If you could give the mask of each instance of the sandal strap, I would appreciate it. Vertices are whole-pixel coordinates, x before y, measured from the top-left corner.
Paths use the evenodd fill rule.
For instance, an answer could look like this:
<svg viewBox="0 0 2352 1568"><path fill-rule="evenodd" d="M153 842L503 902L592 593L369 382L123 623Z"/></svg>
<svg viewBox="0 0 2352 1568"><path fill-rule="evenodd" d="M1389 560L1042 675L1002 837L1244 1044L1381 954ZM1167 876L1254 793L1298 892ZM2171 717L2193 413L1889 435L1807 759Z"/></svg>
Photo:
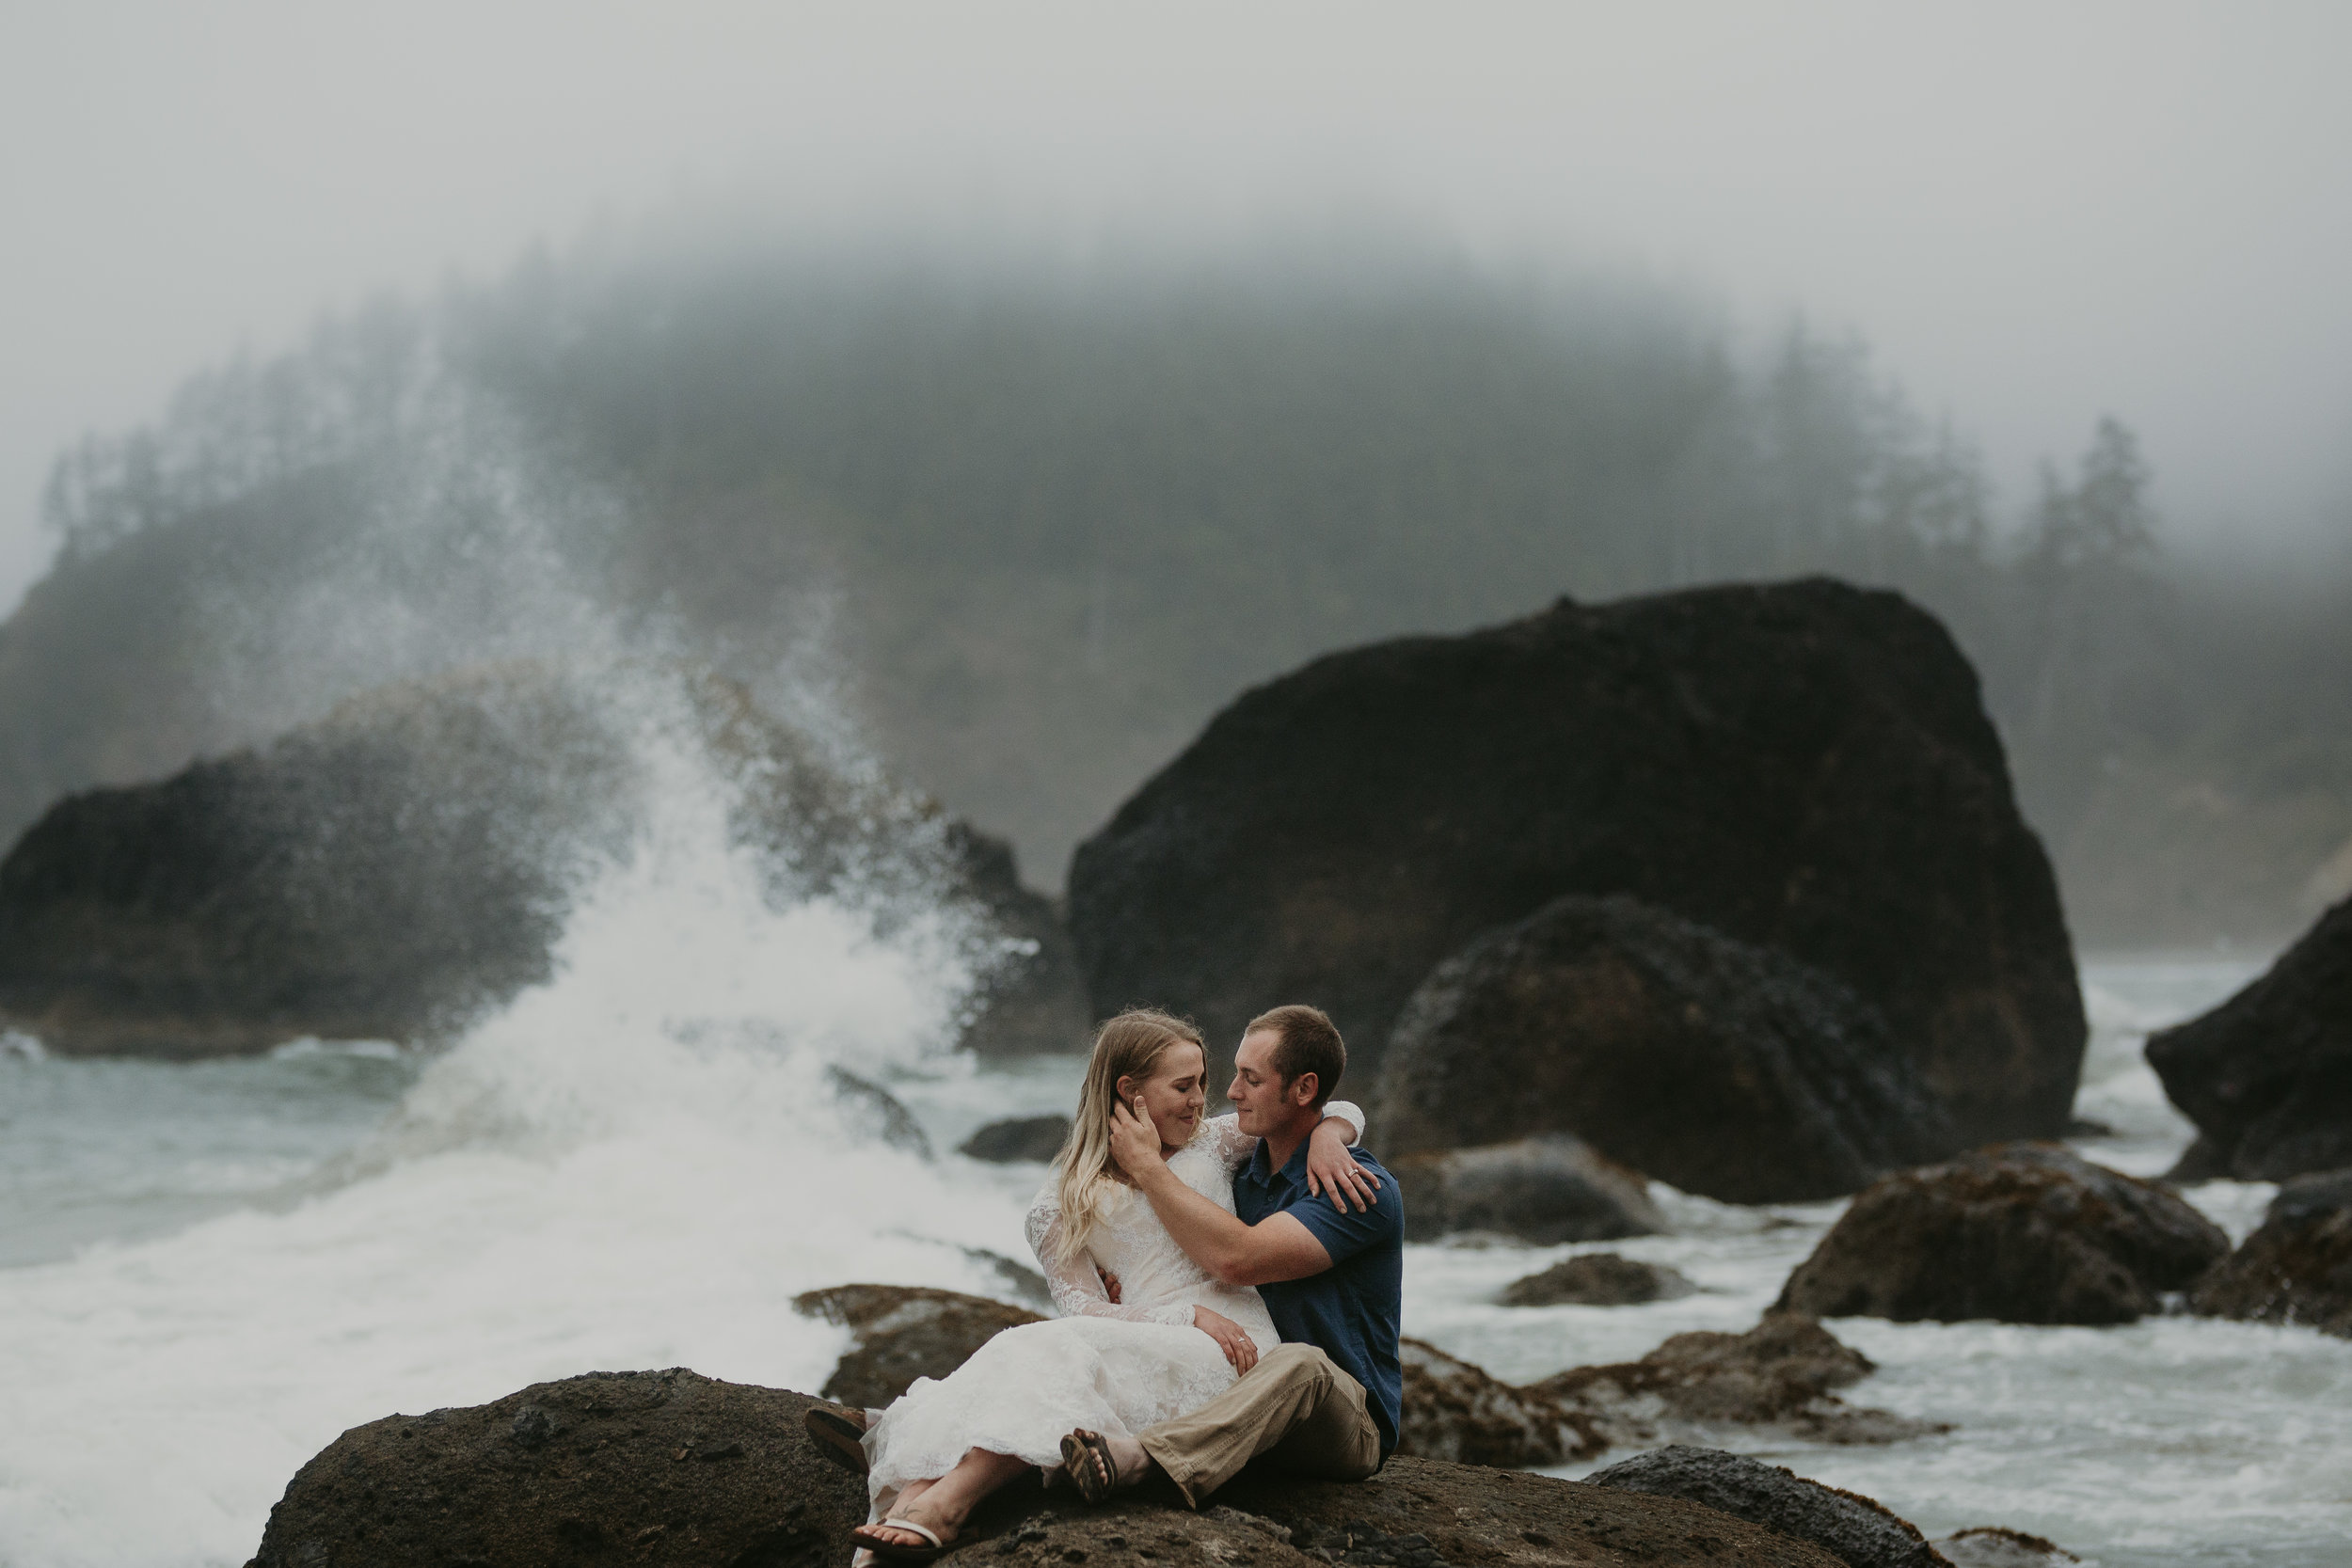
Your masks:
<svg viewBox="0 0 2352 1568"><path fill-rule="evenodd" d="M930 1528L913 1520L898 1517L887 1517L880 1522L880 1527L905 1530L921 1536L936 1548L944 1547L945 1544L940 1536Z"/></svg>

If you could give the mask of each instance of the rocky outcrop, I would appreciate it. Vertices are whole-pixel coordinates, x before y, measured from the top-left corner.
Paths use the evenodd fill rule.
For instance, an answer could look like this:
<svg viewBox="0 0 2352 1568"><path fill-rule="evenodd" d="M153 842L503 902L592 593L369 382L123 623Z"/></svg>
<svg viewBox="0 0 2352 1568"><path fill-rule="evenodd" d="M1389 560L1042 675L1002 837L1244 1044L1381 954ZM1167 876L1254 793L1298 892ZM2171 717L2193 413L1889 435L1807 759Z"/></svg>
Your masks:
<svg viewBox="0 0 2352 1568"><path fill-rule="evenodd" d="M1612 1306L1633 1305L1695 1294L1698 1287L1672 1267L1624 1258L1612 1252L1574 1256L1507 1285L1497 1298L1499 1306L1539 1307L1561 1305Z"/></svg>
<svg viewBox="0 0 2352 1568"><path fill-rule="evenodd" d="M2199 1281L2191 1296L2191 1307L2200 1313L2243 1320L2307 1324L2331 1334L2352 1338L2352 1169L2299 1179L2284 1185L2269 1205L2264 1222L2237 1249Z"/></svg>
<svg viewBox="0 0 2352 1568"><path fill-rule="evenodd" d="M2171 1177L2185 1181L2217 1177L2274 1180L2352 1165L2352 897L2335 905L2262 976L2209 1013L2150 1037L2145 1053L2171 1100L2198 1127L2201 1134Z"/></svg>
<svg viewBox="0 0 2352 1568"><path fill-rule="evenodd" d="M252 1568L405 1568L426 1562L530 1563L609 1560L691 1568L848 1568L850 1528L865 1516L864 1488L818 1456L800 1427L805 1395L725 1384L678 1369L665 1372L599 1373L532 1386L484 1406L390 1418L348 1431L298 1472L272 1513ZM1592 1487L1520 1472L1396 1457L1370 1481L1342 1484L1278 1475L1238 1477L1200 1513L1180 1507L1172 1490L1144 1486L1090 1510L1027 1481L1006 1489L977 1512L947 1561L1021 1568L1206 1561L1270 1568L1554 1568L1568 1561L1602 1568L1837 1568L1819 1548L1680 1499Z"/></svg>
<svg viewBox="0 0 2352 1568"><path fill-rule="evenodd" d="M1075 853L1068 900L1073 934L1097 1012L1145 998L1192 1013L1223 1050L1255 1011L1280 1000L1324 1006L1349 1039L1356 1076L1371 1076L1406 999L1432 969L1484 932L1521 920L1560 895L1627 894L1753 946L1781 951L1845 984L1879 1010L1893 1039L1969 1141L2058 1134L2073 1100L2087 1027L2048 859L2016 811L2000 743L1982 709L1975 675L1938 623L1897 595L1819 580L1674 593L1588 609L1571 604L1470 636L1406 638L1326 657L1241 696Z"/></svg>
<svg viewBox="0 0 2352 1568"><path fill-rule="evenodd" d="M995 1300L931 1288L852 1283L803 1293L792 1301L796 1311L850 1329L854 1347L842 1356L821 1392L825 1398L858 1407L881 1407L899 1397L917 1377L945 1378L990 1339L1006 1329L1042 1320L1040 1314Z"/></svg>
<svg viewBox="0 0 2352 1568"><path fill-rule="evenodd" d="M1977 1527L1955 1533L1931 1543L1953 1568L2063 1568L2064 1564L2081 1561L2078 1557L2044 1538L2000 1527Z"/></svg>
<svg viewBox="0 0 2352 1568"><path fill-rule="evenodd" d="M1517 1387L1423 1341L1401 1341L1406 1381L1400 1451L1464 1463L1518 1466L1550 1465L1594 1457L1614 1447L1636 1447L1737 1427L1773 1432L1808 1441L1849 1445L1891 1443L1940 1433L1948 1428L1847 1404L1835 1393L1874 1371L1873 1364L1806 1318L1774 1314L1742 1335L1703 1331L1675 1335L1639 1361L1575 1369Z"/></svg>
<svg viewBox="0 0 2352 1568"><path fill-rule="evenodd" d="M274 1509L250 1568L404 1568L433 1562L499 1564L605 1560L649 1564L845 1568L850 1554L849 1529L866 1514L864 1487L818 1455L800 1426L806 1395L724 1383L675 1369L658 1372L595 1373L531 1386L483 1406L387 1418L349 1430L299 1470Z"/></svg>
<svg viewBox="0 0 2352 1568"><path fill-rule="evenodd" d="M1438 966L1406 1002L1389 1042L1374 1115L1385 1148L1399 1154L1546 1132L1573 1132L1613 1158L1686 1191L1742 1203L1811 1200L1851 1192L1888 1171L1950 1155L1961 1148L1949 1118L1914 1063L1895 1048L1878 1013L1846 986L1784 954L1749 945L1627 896L1559 898L1523 920L1485 934Z"/></svg>
<svg viewBox="0 0 2352 1568"><path fill-rule="evenodd" d="M1071 1117L1059 1114L995 1121L979 1128L958 1149L968 1158L993 1163L1050 1162L1057 1156L1072 1126Z"/></svg>
<svg viewBox="0 0 2352 1568"><path fill-rule="evenodd" d="M0 863L0 1022L37 1036L55 1053L197 1056L261 1051L303 1036L433 1042L551 973L551 951L583 882L634 839L654 787L639 738L652 729L687 738L734 791L733 834L756 851L779 896L834 895L892 920L908 901L946 901L971 915L978 986L964 1023L967 1041L981 1050L1073 1049L1085 1036L1086 1005L1052 906L1020 886L1005 846L942 818L933 803L885 780L834 766L819 743L758 710L741 687L708 674L584 677L529 663L479 668L367 693L260 748L199 762L161 783L91 791L58 801Z"/></svg>
<svg viewBox="0 0 2352 1568"><path fill-rule="evenodd" d="M1799 1477L1787 1468L1715 1449L1677 1445L1615 1465L1588 1478L1593 1485L1685 1498L1822 1548L1849 1568L1950 1568L1916 1528L1872 1499Z"/></svg>
<svg viewBox="0 0 2352 1568"><path fill-rule="evenodd" d="M2185 1290L2228 1250L2227 1235L2168 1188L2089 1164L2056 1145L2008 1145L1885 1179L1862 1193L1786 1283L1777 1307L1820 1317L1868 1315L1899 1321L1990 1319L2026 1323L2117 1323L2158 1310L2163 1293Z"/></svg>
<svg viewBox="0 0 2352 1568"><path fill-rule="evenodd" d="M1664 1231L1667 1221L1647 1196L1647 1184L1640 1173L1613 1163L1572 1136L1552 1135L1482 1148L1407 1155L1388 1162L1405 1200L1406 1240L1423 1241L1456 1232L1486 1232L1506 1235L1536 1244L1607 1240Z"/></svg>
<svg viewBox="0 0 2352 1568"><path fill-rule="evenodd" d="M1840 1445L1871 1445L1902 1441L1948 1430L1943 1426L1848 1404L1835 1392L1867 1377L1876 1367L1807 1317L1774 1312L1744 1334L1695 1330L1673 1336L1638 1361L1571 1369L1529 1386L1527 1392L1588 1416L1597 1433L1617 1447L1654 1443L1664 1437L1736 1426L1781 1432L1804 1440Z"/></svg>

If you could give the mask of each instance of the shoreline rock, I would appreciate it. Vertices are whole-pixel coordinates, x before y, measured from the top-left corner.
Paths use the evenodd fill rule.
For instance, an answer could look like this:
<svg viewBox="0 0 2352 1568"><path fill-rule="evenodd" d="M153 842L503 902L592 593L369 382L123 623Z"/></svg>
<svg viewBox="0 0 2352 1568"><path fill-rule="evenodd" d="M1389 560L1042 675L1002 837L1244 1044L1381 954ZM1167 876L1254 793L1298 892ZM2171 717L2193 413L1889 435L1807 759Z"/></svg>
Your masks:
<svg viewBox="0 0 2352 1568"><path fill-rule="evenodd" d="M812 1401L803 1394L723 1383L675 1368L662 1372L596 1373L528 1387L482 1406L389 1418L350 1429L300 1468L273 1510L250 1568L408 1568L420 1562L532 1563L610 1560L667 1568L848 1568L850 1528L866 1515L865 1488L817 1454L799 1420ZM1091 1510L1025 1481L988 1499L945 1560L1009 1568L1135 1568L1198 1561L1285 1568L1553 1568L1570 1561L1604 1568L1839 1568L1821 1548L1683 1499L1601 1488L1515 1471L1396 1456L1372 1480L1345 1484L1250 1470L1233 1481L1200 1513L1183 1510L1171 1488L1145 1485Z"/></svg>
<svg viewBox="0 0 2352 1568"><path fill-rule="evenodd" d="M1946 1164L1893 1175L1865 1190L1790 1275L1773 1308L1821 1318L1864 1315L1901 1322L1984 1319L2024 1323L2122 1323L2161 1309L2163 1294L2186 1290L2229 1250L2226 1234L2168 1188L2087 1163L2058 1145L2000 1145Z"/></svg>
<svg viewBox="0 0 2352 1568"><path fill-rule="evenodd" d="M2269 1204L2263 1224L2227 1258L2198 1281L2189 1300L2193 1310L2205 1315L2247 1321L2303 1324L2338 1337L2352 1338L2352 1168L2297 1179L2285 1184Z"/></svg>
<svg viewBox="0 0 2352 1568"><path fill-rule="evenodd" d="M1498 1234L1542 1245L1661 1233L1669 1228L1665 1216L1649 1198L1644 1175L1613 1162L1573 1136L1554 1134L1486 1147L1403 1155L1386 1163L1399 1183L1405 1204L1406 1241L1420 1242L1466 1231Z"/></svg>
<svg viewBox="0 0 2352 1568"><path fill-rule="evenodd" d="M1416 1339L1401 1342L1406 1379L1401 1451L1456 1462L1514 1466L1553 1465L1595 1457L1613 1448L1644 1446L1738 1426L1837 1445L1878 1445L1939 1434L1949 1428L1847 1403L1835 1393L1873 1372L1874 1365L1809 1319L1775 1313L1741 1335L1702 1330L1673 1336L1638 1361L1575 1368L1520 1386L1506 1384L1474 1365Z"/></svg>
<svg viewBox="0 0 2352 1568"><path fill-rule="evenodd" d="M1535 1307L1559 1305L1620 1306L1679 1298L1699 1292L1699 1287L1672 1267L1624 1258L1612 1252L1574 1256L1509 1284L1497 1296L1499 1306Z"/></svg>
<svg viewBox="0 0 2352 1568"><path fill-rule="evenodd" d="M2352 897L2330 909L2261 976L2208 1013L2149 1037L2144 1052L2172 1102L2199 1127L2200 1136L2168 1179L2185 1182L2220 1177L2270 1180L2352 1166Z"/></svg>
<svg viewBox="0 0 2352 1568"><path fill-rule="evenodd" d="M945 1378L990 1339L1006 1329L1044 1320L1039 1313L988 1298L933 1288L850 1283L803 1293L791 1303L797 1312L850 1329L855 1340L821 1388L822 1397L863 1408L885 1406L919 1377Z"/></svg>
<svg viewBox="0 0 2352 1568"><path fill-rule="evenodd" d="M1983 709L1976 675L1939 622L1898 595L1817 578L1667 593L1593 607L1571 604L1464 636L1402 638L1322 657L1238 697L1075 851L1067 896L1072 933L1097 1013L1143 999L1193 1014L1223 1053L1250 1016L1274 1001L1311 1002L1328 1010L1349 1040L1354 1073L1372 1078L1406 997L1436 966L1477 937L1567 895L1625 895L1823 971L1871 1003L1967 1143L2061 1133L2073 1105L2088 1028L2050 861L2017 811L2002 745Z"/></svg>
<svg viewBox="0 0 2352 1568"><path fill-rule="evenodd" d="M1061 1114L997 1120L977 1129L957 1150L968 1158L992 1163L1050 1162L1057 1155L1071 1130L1072 1118Z"/></svg>
<svg viewBox="0 0 2352 1568"><path fill-rule="evenodd" d="M1844 1195L1892 1170L1951 1155L1963 1146L1933 1092L1892 1040L1879 1013L1843 984L1783 953L1751 945L1630 897L1569 895L1478 938L1437 966L1406 1001L1388 1043L1373 1117L1392 1155L1544 1133L1573 1133L1613 1159L1683 1190L1732 1203L1807 1201Z"/></svg>
<svg viewBox="0 0 2352 1568"><path fill-rule="evenodd" d="M199 761L159 782L80 792L54 803L0 862L0 1024L31 1033L56 1055L131 1054L180 1059L257 1053L304 1037L437 1045L552 973L552 951L585 879L632 842L652 784L634 747L633 716L588 677L528 661L473 668L362 693L263 745ZM691 737L740 789L729 824L782 895L834 894L873 909L879 921L907 899L960 901L976 922L979 983L961 1027L964 1045L991 1054L1081 1048L1089 1016L1073 957L1055 907L1020 884L1008 846L941 816L935 803L885 779L843 774L808 736L758 709L743 687L706 671L676 682Z"/></svg>
<svg viewBox="0 0 2352 1568"><path fill-rule="evenodd" d="M1684 1498L1822 1548L1850 1568L1951 1568L1919 1529L1874 1499L1796 1476L1792 1470L1717 1449L1674 1445L1594 1473L1588 1480L1595 1485Z"/></svg>

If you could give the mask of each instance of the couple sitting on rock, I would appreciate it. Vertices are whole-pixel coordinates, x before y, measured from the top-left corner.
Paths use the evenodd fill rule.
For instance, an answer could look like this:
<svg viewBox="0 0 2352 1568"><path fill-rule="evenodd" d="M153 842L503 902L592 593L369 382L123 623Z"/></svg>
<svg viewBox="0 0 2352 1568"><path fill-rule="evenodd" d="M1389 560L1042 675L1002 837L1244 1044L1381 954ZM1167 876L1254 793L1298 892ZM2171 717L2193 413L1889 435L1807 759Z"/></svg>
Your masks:
<svg viewBox="0 0 2352 1568"><path fill-rule="evenodd" d="M878 1416L818 1405L806 1418L824 1452L867 1474L872 1520L857 1531L860 1562L922 1563L948 1549L974 1506L1035 1465L1092 1501L1162 1473L1194 1507L1256 1457L1313 1477L1357 1481L1374 1474L1398 1442L1402 1199L1376 1162L1353 1148L1364 1123L1357 1106L1327 1101L1345 1065L1344 1044L1329 1019L1316 1008L1291 1005L1253 1019L1241 1040L1229 1096L1238 1114L1204 1121L1206 1058L1200 1032L1162 1011L1129 1010L1099 1029L1073 1130L1027 1218L1027 1232L1063 1317L1001 1332L945 1380L921 1379Z"/></svg>

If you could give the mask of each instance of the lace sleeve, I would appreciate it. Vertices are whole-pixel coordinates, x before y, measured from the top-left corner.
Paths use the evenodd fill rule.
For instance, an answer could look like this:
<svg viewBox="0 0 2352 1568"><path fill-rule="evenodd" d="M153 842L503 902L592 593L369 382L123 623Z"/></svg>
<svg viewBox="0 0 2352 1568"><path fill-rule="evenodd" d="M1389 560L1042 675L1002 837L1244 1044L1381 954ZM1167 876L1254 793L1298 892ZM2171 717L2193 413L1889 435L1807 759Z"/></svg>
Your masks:
<svg viewBox="0 0 2352 1568"><path fill-rule="evenodd" d="M1194 1324L1192 1305L1181 1303L1157 1307L1115 1304L1110 1300L1090 1254L1083 1253L1065 1263L1057 1259L1061 1230L1061 1212L1057 1191L1050 1182L1034 1202L1025 1220L1025 1235L1045 1275L1054 1306L1061 1316L1089 1316L1188 1327Z"/></svg>
<svg viewBox="0 0 2352 1568"><path fill-rule="evenodd" d="M1237 1171L1251 1158L1259 1141L1256 1135L1241 1132L1236 1115L1229 1114L1208 1120L1204 1135L1212 1140L1214 1151L1229 1172ZM1351 1147L1361 1144L1366 1119L1360 1107L1352 1102L1333 1101L1326 1104L1324 1116L1345 1121L1356 1129L1356 1135L1349 1140Z"/></svg>

